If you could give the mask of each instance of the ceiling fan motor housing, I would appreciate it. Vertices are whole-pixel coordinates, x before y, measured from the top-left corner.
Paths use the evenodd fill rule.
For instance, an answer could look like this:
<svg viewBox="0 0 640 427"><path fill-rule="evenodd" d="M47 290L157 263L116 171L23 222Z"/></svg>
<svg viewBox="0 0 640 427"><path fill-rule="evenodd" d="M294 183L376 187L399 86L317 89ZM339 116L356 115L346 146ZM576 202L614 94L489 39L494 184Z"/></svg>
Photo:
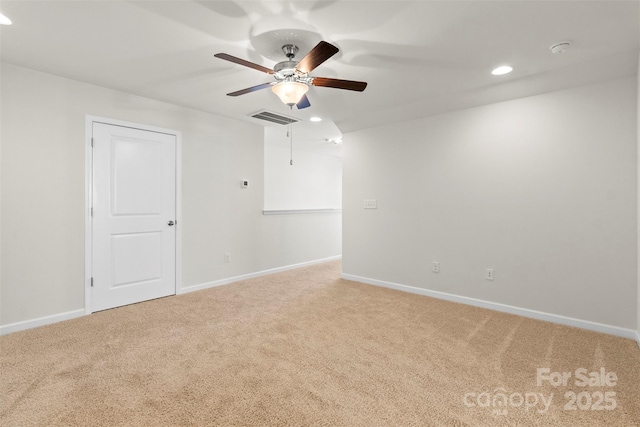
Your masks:
<svg viewBox="0 0 640 427"><path fill-rule="evenodd" d="M274 76L277 81L297 81L309 84L312 79L308 78L306 73L303 73L296 69L298 62L296 61L283 61L274 65Z"/></svg>
<svg viewBox="0 0 640 427"><path fill-rule="evenodd" d="M274 67L274 77L278 82L287 81L295 81L310 84L312 79L308 78L306 73L304 73L297 69L298 61L293 60L299 49L298 47L292 44L287 44L281 47L283 52L289 60L277 63Z"/></svg>
<svg viewBox="0 0 640 427"><path fill-rule="evenodd" d="M283 61L278 63L274 67L274 74L278 80L283 80L296 74L296 67L298 63L297 61Z"/></svg>

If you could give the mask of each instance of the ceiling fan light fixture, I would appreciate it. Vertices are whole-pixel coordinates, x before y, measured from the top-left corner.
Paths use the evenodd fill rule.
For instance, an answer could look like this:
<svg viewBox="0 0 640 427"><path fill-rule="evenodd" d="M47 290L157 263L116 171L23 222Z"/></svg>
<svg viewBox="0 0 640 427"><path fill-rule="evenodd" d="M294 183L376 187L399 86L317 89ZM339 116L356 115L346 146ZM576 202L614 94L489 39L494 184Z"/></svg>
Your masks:
<svg viewBox="0 0 640 427"><path fill-rule="evenodd" d="M317 45L310 50L299 62L293 60L298 49L294 44L283 45L283 51L288 60L277 63L272 69L225 53L215 53L215 57L272 75L277 83L265 83L226 94L235 97L271 87L273 92L280 98L283 103L291 107L295 104L298 109L304 109L311 106L306 94L310 85L318 87L325 87L362 92L368 84L364 82L322 77L312 77L308 74L339 51L338 47L321 40Z"/></svg>
<svg viewBox="0 0 640 427"><path fill-rule="evenodd" d="M280 99L283 103L289 106L296 105L301 99L303 95L305 95L309 88L306 84L294 81L284 81L272 86L272 90Z"/></svg>

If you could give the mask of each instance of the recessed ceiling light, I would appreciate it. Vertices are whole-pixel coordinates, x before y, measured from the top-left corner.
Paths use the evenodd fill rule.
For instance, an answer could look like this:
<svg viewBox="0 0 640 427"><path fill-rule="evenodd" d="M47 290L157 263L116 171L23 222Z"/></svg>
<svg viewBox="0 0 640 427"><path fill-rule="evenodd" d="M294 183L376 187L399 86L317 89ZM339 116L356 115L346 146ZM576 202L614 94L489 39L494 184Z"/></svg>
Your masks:
<svg viewBox="0 0 640 427"><path fill-rule="evenodd" d="M322 121L322 118L314 116L315 117L311 117L309 120L313 122L318 122Z"/></svg>
<svg viewBox="0 0 640 427"><path fill-rule="evenodd" d="M503 66L502 66L495 68L492 72L493 75L502 75L510 73L513 69L511 66L505 65Z"/></svg>
<svg viewBox="0 0 640 427"><path fill-rule="evenodd" d="M571 44L570 42L561 42L555 44L551 46L550 47L551 52L555 54L560 54L566 52L569 48Z"/></svg>
<svg viewBox="0 0 640 427"><path fill-rule="evenodd" d="M0 14L0 25L11 25L12 23L12 21L7 17L1 13Z"/></svg>

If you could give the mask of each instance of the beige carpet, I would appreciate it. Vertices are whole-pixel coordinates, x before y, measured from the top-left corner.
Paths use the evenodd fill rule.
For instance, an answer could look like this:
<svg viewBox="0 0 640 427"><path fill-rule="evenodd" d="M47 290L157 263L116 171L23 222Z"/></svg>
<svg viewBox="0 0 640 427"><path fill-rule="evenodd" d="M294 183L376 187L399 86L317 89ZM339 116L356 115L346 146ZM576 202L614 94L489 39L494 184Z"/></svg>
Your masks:
<svg viewBox="0 0 640 427"><path fill-rule="evenodd" d="M104 426L209 425L240 426L625 426L640 425L640 351L633 341L342 280L338 261L188 294L124 307L65 322L1 337L0 425L5 426ZM576 386L576 370L599 371L603 368L610 385ZM549 378L558 379L552 372L570 372L567 386L537 385L537 368L550 368Z"/></svg>

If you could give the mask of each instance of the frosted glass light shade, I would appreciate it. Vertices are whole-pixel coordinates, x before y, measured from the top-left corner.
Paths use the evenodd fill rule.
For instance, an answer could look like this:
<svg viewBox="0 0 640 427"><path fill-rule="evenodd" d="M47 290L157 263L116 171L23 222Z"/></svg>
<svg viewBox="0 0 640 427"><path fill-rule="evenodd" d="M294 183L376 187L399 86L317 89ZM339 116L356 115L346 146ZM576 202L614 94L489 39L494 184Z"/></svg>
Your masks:
<svg viewBox="0 0 640 427"><path fill-rule="evenodd" d="M303 83L297 82L282 82L277 84L272 87L272 91L278 96L283 103L287 105L292 106L298 103L302 97L309 89L307 85Z"/></svg>

